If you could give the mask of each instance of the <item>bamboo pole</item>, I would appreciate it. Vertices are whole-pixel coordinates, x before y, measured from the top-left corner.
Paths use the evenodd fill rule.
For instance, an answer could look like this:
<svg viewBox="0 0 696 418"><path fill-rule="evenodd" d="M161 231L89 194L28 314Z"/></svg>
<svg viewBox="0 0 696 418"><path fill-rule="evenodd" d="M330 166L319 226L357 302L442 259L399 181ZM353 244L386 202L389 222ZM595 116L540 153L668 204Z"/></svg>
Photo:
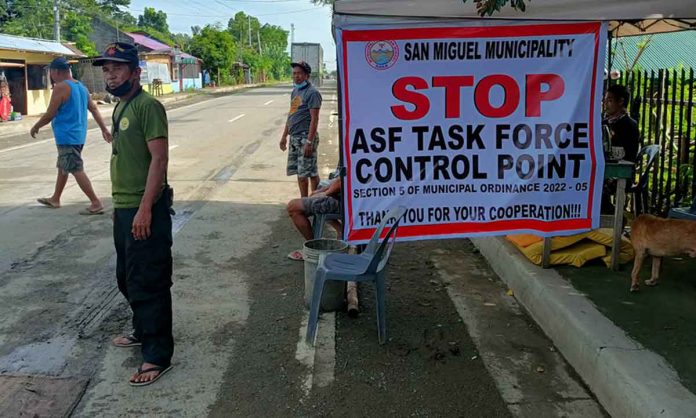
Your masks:
<svg viewBox="0 0 696 418"><path fill-rule="evenodd" d="M358 316L359 312L358 293L358 286L357 282L347 282L347 308L348 316L353 318Z"/></svg>

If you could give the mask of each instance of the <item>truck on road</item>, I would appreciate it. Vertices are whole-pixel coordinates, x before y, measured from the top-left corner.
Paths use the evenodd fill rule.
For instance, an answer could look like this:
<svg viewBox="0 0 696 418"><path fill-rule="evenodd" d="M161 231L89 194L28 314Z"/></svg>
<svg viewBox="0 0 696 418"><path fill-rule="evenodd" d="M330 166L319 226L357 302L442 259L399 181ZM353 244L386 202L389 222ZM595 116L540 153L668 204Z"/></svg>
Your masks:
<svg viewBox="0 0 696 418"><path fill-rule="evenodd" d="M292 62L306 61L311 66L312 71L310 78L311 83L318 87L322 86L323 76L323 49L319 43L293 43L291 46L291 58Z"/></svg>

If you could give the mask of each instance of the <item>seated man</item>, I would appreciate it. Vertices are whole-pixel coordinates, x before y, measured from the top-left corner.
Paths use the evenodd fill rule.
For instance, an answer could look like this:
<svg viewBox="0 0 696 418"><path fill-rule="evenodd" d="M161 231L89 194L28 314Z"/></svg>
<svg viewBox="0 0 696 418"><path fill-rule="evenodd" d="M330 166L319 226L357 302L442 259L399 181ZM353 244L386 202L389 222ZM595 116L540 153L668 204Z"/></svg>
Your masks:
<svg viewBox="0 0 696 418"><path fill-rule="evenodd" d="M601 124L607 127L609 131L611 148L618 147L623 148L623 155L622 160L634 162L635 164L640 145L640 133L637 122L628 115L627 111L627 107L630 100L630 94L628 90L625 86L616 84L608 88L603 101L603 105L605 112L605 117ZM611 198L616 192L616 182L613 180L607 180L604 184L602 196L601 209L601 214L614 214L614 208Z"/></svg>
<svg viewBox="0 0 696 418"><path fill-rule="evenodd" d="M305 240L309 240L313 239L313 232L309 217L318 214L336 214L340 213L341 183L340 177L333 180L329 185L314 192L308 197L304 197L291 200L287 206L288 213L298 231L301 233ZM303 260L302 250L295 250L287 256L293 260L299 261ZM329 223L336 229L339 239L341 238L341 225L337 222L333 221Z"/></svg>
<svg viewBox="0 0 696 418"><path fill-rule="evenodd" d="M610 141L612 147L620 147L624 149L624 156L621 158L626 161L635 162L640 145L640 133L637 122L628 115L627 109L630 99L630 94L628 90L625 86L616 84L608 88L603 101L605 113L605 117L601 124L608 127L610 132Z"/></svg>

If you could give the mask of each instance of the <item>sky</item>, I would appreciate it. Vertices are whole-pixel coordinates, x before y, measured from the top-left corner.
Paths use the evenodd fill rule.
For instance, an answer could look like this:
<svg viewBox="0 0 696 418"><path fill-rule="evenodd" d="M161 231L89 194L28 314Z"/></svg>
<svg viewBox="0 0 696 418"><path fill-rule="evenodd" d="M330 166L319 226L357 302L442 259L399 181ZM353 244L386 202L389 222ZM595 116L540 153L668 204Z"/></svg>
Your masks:
<svg viewBox="0 0 696 418"><path fill-rule="evenodd" d="M228 20L240 11L258 18L261 22L280 26L290 32L291 24L295 25L294 42L317 42L322 44L325 63L329 71L336 70L335 53L335 46L331 32L331 8L327 6L315 6L308 0L131 0L130 13L136 17L142 14L145 7L152 7L167 13L170 31L174 33L191 33L190 27L219 23L226 28Z"/></svg>

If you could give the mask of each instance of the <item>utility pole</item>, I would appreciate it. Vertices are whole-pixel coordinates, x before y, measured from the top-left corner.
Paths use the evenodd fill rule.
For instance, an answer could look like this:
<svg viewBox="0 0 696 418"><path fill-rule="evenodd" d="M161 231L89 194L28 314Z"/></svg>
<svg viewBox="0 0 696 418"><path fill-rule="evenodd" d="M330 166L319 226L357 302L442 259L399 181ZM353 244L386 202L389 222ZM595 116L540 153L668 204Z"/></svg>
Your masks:
<svg viewBox="0 0 696 418"><path fill-rule="evenodd" d="M261 31L257 30L257 34L258 46L259 55L263 54L262 53L261 41L260 36L260 32Z"/></svg>
<svg viewBox="0 0 696 418"><path fill-rule="evenodd" d="M248 35L249 47L253 46L252 45L251 30L251 17L252 16L248 15Z"/></svg>
<svg viewBox="0 0 696 418"><path fill-rule="evenodd" d="M54 20L54 38L56 42L60 42L60 17L58 5L58 0L54 0L53 2Z"/></svg>
<svg viewBox="0 0 696 418"><path fill-rule="evenodd" d="M291 23L291 44L295 43L294 42L294 37L295 27L294 23Z"/></svg>

